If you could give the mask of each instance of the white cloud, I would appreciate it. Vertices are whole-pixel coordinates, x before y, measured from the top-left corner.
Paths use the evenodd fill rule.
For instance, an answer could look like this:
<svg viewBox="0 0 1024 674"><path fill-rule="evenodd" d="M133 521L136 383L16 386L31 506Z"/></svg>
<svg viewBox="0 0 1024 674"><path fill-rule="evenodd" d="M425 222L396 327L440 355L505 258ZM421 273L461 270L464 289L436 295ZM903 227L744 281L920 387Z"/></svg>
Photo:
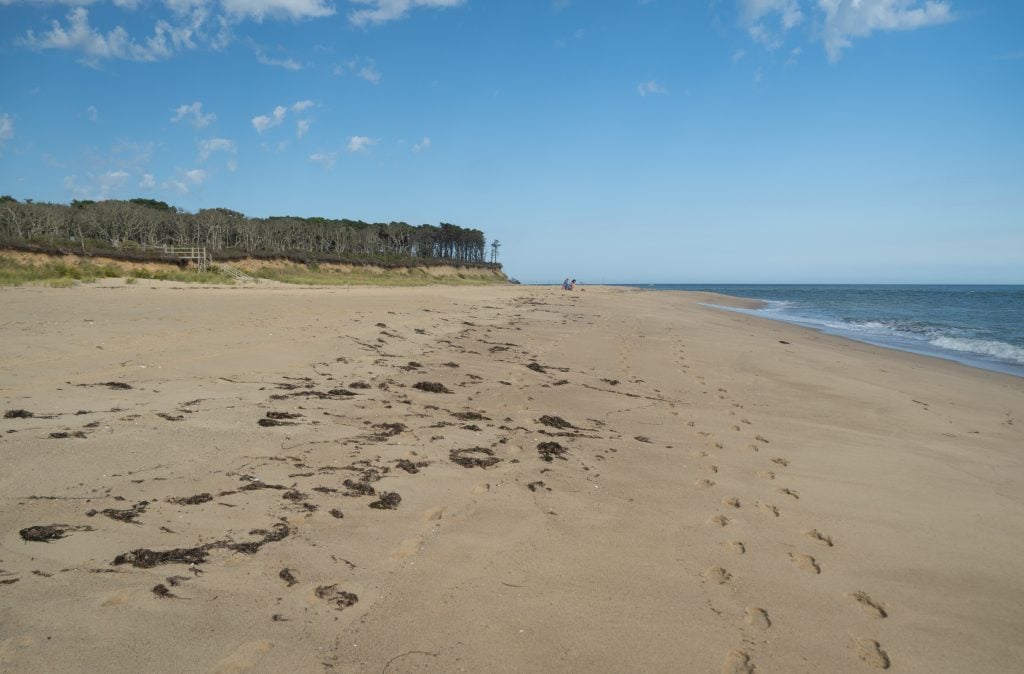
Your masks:
<svg viewBox="0 0 1024 674"><path fill-rule="evenodd" d="M64 180L64 187L75 198L102 200L110 198L115 195L126 183L131 174L123 170L116 170L99 173L87 173L83 182L79 182L78 175L67 176Z"/></svg>
<svg viewBox="0 0 1024 674"><path fill-rule="evenodd" d="M261 21L265 18L307 19L324 17L333 15L335 11L331 5L321 0L221 0L220 4L228 15L237 20L245 18Z"/></svg>
<svg viewBox="0 0 1024 674"><path fill-rule="evenodd" d="M207 179L208 175L206 171L202 169L193 169L191 170L185 171L184 175L187 180L193 184L198 185L202 184Z"/></svg>
<svg viewBox="0 0 1024 674"><path fill-rule="evenodd" d="M153 175L148 173L143 175L138 185L139 189L151 189L156 186L155 179Z"/></svg>
<svg viewBox="0 0 1024 674"><path fill-rule="evenodd" d="M350 12L348 16L351 23L358 26L365 26L369 24L379 24L403 18L413 9L421 7L428 8L447 8L461 6L465 0L349 0L354 4L368 6L364 9L360 9Z"/></svg>
<svg viewBox="0 0 1024 674"><path fill-rule="evenodd" d="M366 152L371 147L377 144L378 141L364 136L353 136L348 139L347 150L351 153Z"/></svg>
<svg viewBox="0 0 1024 674"><path fill-rule="evenodd" d="M650 80L637 86L637 90L640 96L644 97L651 94L667 94L668 92L666 88L655 80Z"/></svg>
<svg viewBox="0 0 1024 674"><path fill-rule="evenodd" d="M204 128L217 119L215 113L202 114L202 102L196 101L191 104L179 106L170 121L174 123L187 119L197 128Z"/></svg>
<svg viewBox="0 0 1024 674"><path fill-rule="evenodd" d="M307 119L298 120L296 124L296 134L298 139L302 139L308 132L311 124L311 121Z"/></svg>
<svg viewBox="0 0 1024 674"><path fill-rule="evenodd" d="M748 25L756 24L768 16L777 15L782 28L787 30L800 24L803 20L804 16L798 0L740 0L741 20Z"/></svg>
<svg viewBox="0 0 1024 674"><path fill-rule="evenodd" d="M189 193L189 188L187 184L181 180L171 179L161 184L162 188L176 191L179 195L185 195Z"/></svg>
<svg viewBox="0 0 1024 674"><path fill-rule="evenodd" d="M198 144L199 152L198 162L205 162L214 152L225 152L229 154L235 154L238 148L233 140L221 138L213 138L200 141Z"/></svg>
<svg viewBox="0 0 1024 674"><path fill-rule="evenodd" d="M298 113L303 111L315 105L314 101L308 100L303 100L292 104L291 109L294 112Z"/></svg>
<svg viewBox="0 0 1024 674"><path fill-rule="evenodd" d="M732 63L736 63L743 59L746 55L746 50L740 49L734 52L731 57Z"/></svg>
<svg viewBox="0 0 1024 674"><path fill-rule="evenodd" d="M325 169L329 169L333 167L337 160L338 156L338 152L325 152L321 151L310 155L309 160L315 163L322 165Z"/></svg>
<svg viewBox="0 0 1024 674"><path fill-rule="evenodd" d="M914 30L923 27L945 23L954 19L950 3L945 1L929 0L818 0L818 8L824 14L823 29L823 38L829 61L834 62L840 58L842 50L851 46L853 37L865 37L876 31Z"/></svg>
<svg viewBox="0 0 1024 674"><path fill-rule="evenodd" d="M297 71L302 70L303 66L298 62L292 58L278 59L271 58L262 53L257 53L257 59L260 64L280 67L288 70Z"/></svg>
<svg viewBox="0 0 1024 674"><path fill-rule="evenodd" d="M102 59L122 59L149 62L168 58L182 50L195 48L193 37L206 15L197 13L190 22L175 27L162 19L155 24L152 35L141 41L133 39L123 27L117 26L105 34L90 25L88 10L83 7L77 7L66 14L67 26L62 25L58 20L51 21L51 29L39 37L31 30L17 42L35 49L63 49L83 52L83 61L88 65L95 65Z"/></svg>
<svg viewBox="0 0 1024 674"><path fill-rule="evenodd" d="M14 127L13 120L9 114L5 113L0 114L0 149L5 142L13 137L14 133Z"/></svg>
<svg viewBox="0 0 1024 674"><path fill-rule="evenodd" d="M98 111L96 107L91 105L86 108L85 114L88 120L92 122L98 122Z"/></svg>
<svg viewBox="0 0 1024 674"><path fill-rule="evenodd" d="M232 158L228 160L226 167L227 166L228 171L232 173L236 172L238 168L238 164L236 158Z"/></svg>
<svg viewBox="0 0 1024 674"><path fill-rule="evenodd" d="M277 126L282 123L288 110L283 106L276 106L271 115L262 115L255 117L251 120L252 125L258 133L262 133L268 129Z"/></svg>
<svg viewBox="0 0 1024 674"><path fill-rule="evenodd" d="M414 153L418 153L426 151L430 149L432 145L431 139L428 137L423 137L419 142L413 145L412 150Z"/></svg>
<svg viewBox="0 0 1024 674"><path fill-rule="evenodd" d="M381 72L376 68L372 61L368 64L363 66L356 71L356 76L369 82L375 85L380 83L382 76Z"/></svg>

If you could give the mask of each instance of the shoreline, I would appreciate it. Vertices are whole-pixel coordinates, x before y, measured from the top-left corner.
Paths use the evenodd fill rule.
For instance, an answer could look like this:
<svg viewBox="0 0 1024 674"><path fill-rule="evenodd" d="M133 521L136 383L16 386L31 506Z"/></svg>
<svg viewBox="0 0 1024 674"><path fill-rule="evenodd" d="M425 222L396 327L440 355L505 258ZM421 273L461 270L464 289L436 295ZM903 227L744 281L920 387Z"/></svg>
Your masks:
<svg viewBox="0 0 1024 674"><path fill-rule="evenodd" d="M711 293L644 293L632 288L587 285L585 294L531 286L389 288L205 287L144 281L74 288L1 288L0 405L27 414L0 418L0 455L8 469L0 483L0 668L27 672L82 669L113 671L427 670L664 671L1011 671L1024 661L1024 595L1018 586L1024 570L1024 387L1018 378L702 305ZM47 542L25 540L21 532L42 525L63 530ZM142 551L177 552L185 561L148 565Z"/></svg>

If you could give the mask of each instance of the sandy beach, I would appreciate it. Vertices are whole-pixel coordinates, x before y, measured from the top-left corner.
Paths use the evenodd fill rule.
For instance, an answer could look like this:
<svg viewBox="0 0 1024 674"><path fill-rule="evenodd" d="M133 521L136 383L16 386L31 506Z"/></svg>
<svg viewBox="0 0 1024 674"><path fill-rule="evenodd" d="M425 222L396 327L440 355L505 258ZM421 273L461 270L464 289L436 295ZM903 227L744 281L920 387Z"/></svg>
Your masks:
<svg viewBox="0 0 1024 674"><path fill-rule="evenodd" d="M702 305L744 301L702 294L593 287L574 293L543 287L305 288L273 285L218 287L114 280L66 289L0 287L0 671L206 672L623 671L692 672L1024 672L1024 379L880 348Z"/></svg>

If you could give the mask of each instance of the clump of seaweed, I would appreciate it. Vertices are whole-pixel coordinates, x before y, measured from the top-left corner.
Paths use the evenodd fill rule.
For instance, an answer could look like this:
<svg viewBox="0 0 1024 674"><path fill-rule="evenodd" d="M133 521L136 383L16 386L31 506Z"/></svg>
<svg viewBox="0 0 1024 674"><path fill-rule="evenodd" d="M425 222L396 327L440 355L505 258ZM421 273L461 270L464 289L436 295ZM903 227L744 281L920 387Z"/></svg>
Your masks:
<svg viewBox="0 0 1024 674"><path fill-rule="evenodd" d="M43 542L47 543L53 540L57 540L62 538L70 531L93 531L94 529L88 526L78 526L62 524L53 524L49 525L36 525L19 530L19 535L23 540L31 542Z"/></svg>
<svg viewBox="0 0 1024 674"><path fill-rule="evenodd" d="M408 473L415 474L419 472L419 469L429 465L430 461L424 461L414 462L408 459L400 459L396 461L396 467L403 470Z"/></svg>
<svg viewBox="0 0 1024 674"><path fill-rule="evenodd" d="M561 429L570 428L576 428L574 425L559 416L551 415L543 415L538 420L539 423L552 427Z"/></svg>
<svg viewBox="0 0 1024 674"><path fill-rule="evenodd" d="M15 409L5 411L4 418L8 419L19 418L31 418L35 416L34 413L23 409Z"/></svg>
<svg viewBox="0 0 1024 674"><path fill-rule="evenodd" d="M338 590L336 584L325 586L318 586L315 592L316 597L324 600L331 604L334 604L337 610L342 610L352 606L358 602L358 596L350 592Z"/></svg>
<svg viewBox="0 0 1024 674"><path fill-rule="evenodd" d="M546 369L537 362L532 362L525 366L530 369L539 373L546 373Z"/></svg>
<svg viewBox="0 0 1024 674"><path fill-rule="evenodd" d="M463 421L468 421L489 420L489 418L478 412L470 411L465 412L458 412L452 413L452 416Z"/></svg>
<svg viewBox="0 0 1024 674"><path fill-rule="evenodd" d="M493 449L482 447L476 447L474 448L460 449L450 450L449 457L451 461L463 467L468 468L479 467L485 469L498 463L502 460L494 455Z"/></svg>
<svg viewBox="0 0 1024 674"><path fill-rule="evenodd" d="M371 385L365 382L361 381L357 381L349 384L349 388L356 389L370 389Z"/></svg>
<svg viewBox="0 0 1024 674"><path fill-rule="evenodd" d="M85 432L81 431L77 431L69 432L60 431L58 432L50 432L49 437L53 439L81 438L85 438L86 436Z"/></svg>
<svg viewBox="0 0 1024 674"><path fill-rule="evenodd" d="M339 509L332 509L328 512L334 517L340 519L344 518L344 512Z"/></svg>
<svg viewBox="0 0 1024 674"><path fill-rule="evenodd" d="M159 565L176 563L183 564L201 564L206 561L210 544L192 548L178 548L161 551L157 551L141 548L116 556L112 563L114 565L120 565L129 564L137 568L152 568Z"/></svg>
<svg viewBox="0 0 1024 674"><path fill-rule="evenodd" d="M279 573L279 577L287 583L288 587L290 587L298 583L298 581L292 572L289 568L283 568Z"/></svg>
<svg viewBox="0 0 1024 674"><path fill-rule="evenodd" d="M369 504L369 507L377 509L396 509L401 501L401 496L395 492L382 492L380 495L378 500Z"/></svg>
<svg viewBox="0 0 1024 674"><path fill-rule="evenodd" d="M89 517L93 517L97 514L102 514L112 519L123 522L133 524L140 524L137 519L147 508L150 502L146 501L142 501L127 509L115 509L109 508L98 511L94 509L88 511L84 514Z"/></svg>
<svg viewBox="0 0 1024 674"><path fill-rule="evenodd" d="M342 494L345 496L355 497L364 496L370 496L375 495L376 492L373 486L364 481L357 482L347 478L342 484L348 489Z"/></svg>
<svg viewBox="0 0 1024 674"><path fill-rule="evenodd" d="M178 505L195 505L205 503L213 500L214 497L208 493L202 493L187 497L167 497L166 502Z"/></svg>
<svg viewBox="0 0 1024 674"><path fill-rule="evenodd" d="M436 382L421 381L414 384L413 388L427 392L436 393L445 393L450 394L453 392L443 384Z"/></svg>
<svg viewBox="0 0 1024 674"><path fill-rule="evenodd" d="M556 458L563 460L567 460L565 456L569 450L556 442L540 442L537 447L538 452L543 460L547 462L552 462Z"/></svg>

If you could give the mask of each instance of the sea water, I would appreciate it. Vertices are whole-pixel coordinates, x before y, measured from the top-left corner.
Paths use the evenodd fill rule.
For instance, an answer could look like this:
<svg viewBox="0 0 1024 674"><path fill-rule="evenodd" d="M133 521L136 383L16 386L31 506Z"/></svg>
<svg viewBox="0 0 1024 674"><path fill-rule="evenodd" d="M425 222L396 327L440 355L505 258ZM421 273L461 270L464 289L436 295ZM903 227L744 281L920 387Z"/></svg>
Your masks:
<svg viewBox="0 0 1024 674"><path fill-rule="evenodd" d="M969 365L1024 377L1024 286L938 285L716 285L666 284L635 286L655 290L694 290L762 300L766 304L760 309L735 311L797 324L876 345L950 359Z"/></svg>

